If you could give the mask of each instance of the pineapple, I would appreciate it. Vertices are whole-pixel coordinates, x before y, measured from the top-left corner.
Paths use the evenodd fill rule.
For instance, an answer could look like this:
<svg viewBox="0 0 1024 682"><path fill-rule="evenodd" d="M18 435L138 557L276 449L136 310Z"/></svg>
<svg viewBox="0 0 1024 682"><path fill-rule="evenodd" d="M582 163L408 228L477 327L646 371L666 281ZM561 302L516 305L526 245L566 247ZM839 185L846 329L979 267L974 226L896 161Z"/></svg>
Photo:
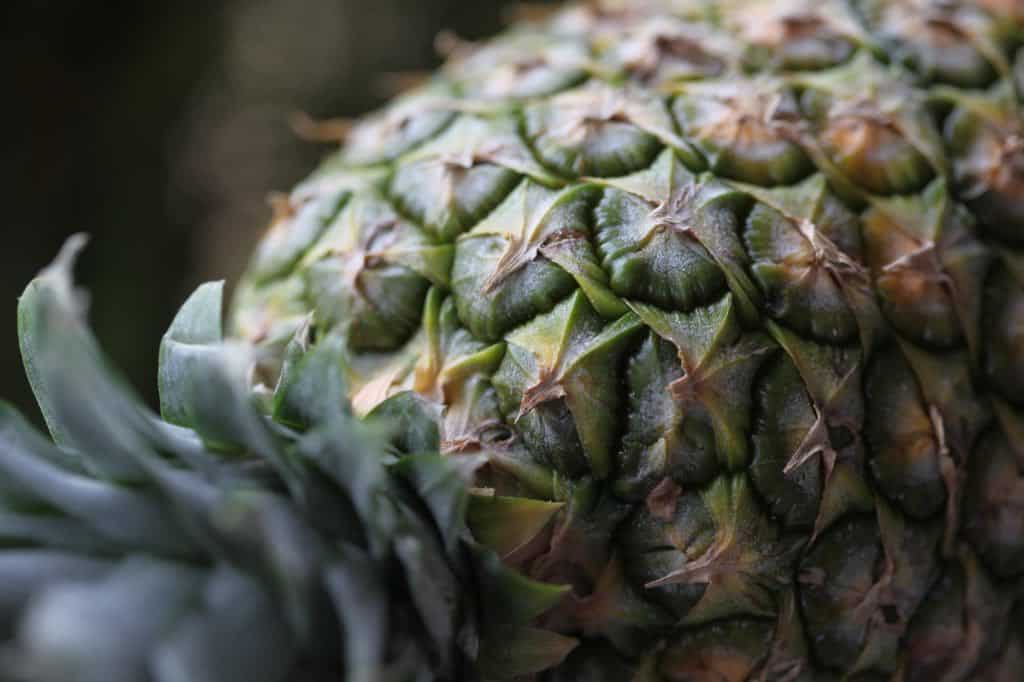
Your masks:
<svg viewBox="0 0 1024 682"><path fill-rule="evenodd" d="M58 553L27 568L7 611L9 668L33 679L109 679L111 666L134 665L135 679L312 679L323 668L350 680L455 679L622 682L1010 682L1024 666L1024 14L1014 0L605 0L533 18L486 45L453 44L448 64L434 78L352 127L343 146L281 203L236 295L228 343L220 339L216 288L204 288L188 303L164 341L160 375L163 422L145 414L99 369L63 264L42 277L22 302L26 364L58 449L13 423L5 437L12 489L0 496L12 510L9 557L28 546ZM118 517L154 520L124 525L35 476L36 469L103 487ZM108 593L148 625L138 633L80 627L107 605ZM214 650L244 628L253 650L226 664ZM138 605L155 586L181 599L152 615ZM95 676L30 677L69 660ZM67 643L46 638L48 622L80 623ZM320 641L322 621L342 638L338 652Z"/></svg>
<svg viewBox="0 0 1024 682"><path fill-rule="evenodd" d="M401 395L437 417L441 453L476 467L468 518L472 533L525 575L573 589L540 623L581 642L550 679L643 680L1011 680L1021 659L1019 598L1024 569L1024 144L1019 77L1024 31L1019 2L682 0L598 3L565 9L481 45L459 45L436 78L353 127L347 143L294 191L256 254L234 309L235 332L266 351L257 374L267 386L276 381L285 344L312 311L315 338L344 338L351 403L361 415Z"/></svg>

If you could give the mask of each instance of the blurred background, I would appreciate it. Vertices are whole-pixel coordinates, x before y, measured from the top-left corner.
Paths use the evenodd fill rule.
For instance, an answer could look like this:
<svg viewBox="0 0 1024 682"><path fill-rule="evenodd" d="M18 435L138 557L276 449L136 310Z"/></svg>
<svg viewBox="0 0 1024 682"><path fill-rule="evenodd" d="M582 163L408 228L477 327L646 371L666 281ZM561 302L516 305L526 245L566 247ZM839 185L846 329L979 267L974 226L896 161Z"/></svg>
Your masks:
<svg viewBox="0 0 1024 682"><path fill-rule="evenodd" d="M20 364L16 335L16 299L31 277L50 261L69 234L86 231L93 238L77 269L77 281L91 292L90 319L103 347L143 396L154 405L158 344L177 307L199 283L212 279L236 281L270 213L264 198L273 190L287 189L311 169L327 148L299 140L288 127L289 114L299 109L316 117L353 116L378 106L390 96L380 74L435 68L439 63L433 39L444 28L470 40L498 32L509 15L513 3L500 0L152 0L137 2L80 0L6 0L0 9L0 63L6 67L0 116L0 183L3 241L0 250L0 396L38 419Z"/></svg>

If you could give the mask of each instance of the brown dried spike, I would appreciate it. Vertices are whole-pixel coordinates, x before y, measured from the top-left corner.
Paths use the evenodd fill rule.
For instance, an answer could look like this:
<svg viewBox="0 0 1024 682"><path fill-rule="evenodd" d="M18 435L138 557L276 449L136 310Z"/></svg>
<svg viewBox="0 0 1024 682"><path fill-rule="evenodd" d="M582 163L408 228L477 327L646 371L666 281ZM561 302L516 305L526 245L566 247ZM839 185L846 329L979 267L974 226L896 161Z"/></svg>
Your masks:
<svg viewBox="0 0 1024 682"><path fill-rule="evenodd" d="M434 48L441 57L456 59L464 57L476 50L477 46L474 42L461 38L452 30L448 29L444 29L437 34L434 41Z"/></svg>
<svg viewBox="0 0 1024 682"><path fill-rule="evenodd" d="M266 201L272 212L272 226L276 226L284 223L294 217L296 210L288 194L280 192L272 192L266 196Z"/></svg>
<svg viewBox="0 0 1024 682"><path fill-rule="evenodd" d="M938 446L938 457L940 465L940 471L947 490L946 513L946 523L943 544L943 554L948 557L954 555L956 539L959 530L960 504L964 476L962 466L957 464L952 455L946 439L945 428L945 423L939 410L934 406L929 406L929 412Z"/></svg>
<svg viewBox="0 0 1024 682"><path fill-rule="evenodd" d="M523 395L518 413L515 419L517 421L543 403L565 397L566 392L554 368L545 367L541 369L538 382L527 388Z"/></svg>
<svg viewBox="0 0 1024 682"><path fill-rule="evenodd" d="M684 566L659 579L647 583L645 587L649 589L674 584L710 584L720 581L723 576L734 574L744 569L743 550L732 531L721 534L708 549L696 560L687 562Z"/></svg>
<svg viewBox="0 0 1024 682"><path fill-rule="evenodd" d="M307 113L300 111L295 111L289 117L289 125L296 136L305 141L318 143L339 144L345 142L354 124L353 119L339 118L316 120Z"/></svg>
<svg viewBox="0 0 1024 682"><path fill-rule="evenodd" d="M649 493L646 499L646 505L652 516L669 523L674 516L678 500L683 491L681 487L670 478L666 477Z"/></svg>

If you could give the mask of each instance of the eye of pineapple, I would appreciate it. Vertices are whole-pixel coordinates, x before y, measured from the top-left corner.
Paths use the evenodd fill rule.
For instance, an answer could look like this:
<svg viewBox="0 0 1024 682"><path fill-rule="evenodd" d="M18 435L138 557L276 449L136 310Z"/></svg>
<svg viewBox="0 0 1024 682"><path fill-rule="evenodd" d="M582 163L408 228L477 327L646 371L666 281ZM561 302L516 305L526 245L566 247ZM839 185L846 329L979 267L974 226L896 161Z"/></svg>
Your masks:
<svg viewBox="0 0 1024 682"><path fill-rule="evenodd" d="M884 155L888 146L907 144L900 130L891 119L871 111L851 110L842 110L834 113L827 122L823 132L823 138L833 149L865 154L875 153Z"/></svg>
<svg viewBox="0 0 1024 682"><path fill-rule="evenodd" d="M872 99L863 99L839 103L831 109L821 131L821 143L841 171L855 183L875 194L904 194L921 189L934 175L930 163L907 136L905 130L895 118L880 110Z"/></svg>
<svg viewBox="0 0 1024 682"><path fill-rule="evenodd" d="M483 100L503 100L550 95L586 79L584 67L589 57L582 41L565 39L560 41L535 30L522 30L510 34L490 45L466 45L461 43L446 69L465 93Z"/></svg>
<svg viewBox="0 0 1024 682"><path fill-rule="evenodd" d="M638 91L626 94L597 81L562 93L548 101L529 103L524 112L525 134L542 162L556 172L567 177L589 176L602 177L621 175L638 170L649 164L661 149L662 143L656 133L662 130L671 133L671 122L662 102L653 93Z"/></svg>
<svg viewBox="0 0 1024 682"><path fill-rule="evenodd" d="M791 14L784 15L780 20L786 36L792 38L803 38L818 34L825 28L827 24L819 15L806 12L805 13Z"/></svg>
<svg viewBox="0 0 1024 682"><path fill-rule="evenodd" d="M780 136L777 128L772 121L777 100L770 96L762 96L746 97L737 95L725 97L716 100L717 112L708 123L697 131L698 135L723 143L757 143L777 140Z"/></svg>
<svg viewBox="0 0 1024 682"><path fill-rule="evenodd" d="M962 29L956 21L944 14L934 12L930 12L918 17L907 17L897 25L908 34L929 42L938 47L948 47L958 45L969 39L969 34Z"/></svg>
<svg viewBox="0 0 1024 682"><path fill-rule="evenodd" d="M986 55L985 41L978 38L986 31L993 31L991 38L998 44L1001 40L995 33L990 18L969 5L953 2L948 3L921 1L870 4L882 6L867 14L878 24L880 31L893 42L893 51L897 60L904 63L917 72L924 81L948 83L963 87L976 88L986 86L997 77L996 71Z"/></svg>
<svg viewBox="0 0 1024 682"><path fill-rule="evenodd" d="M616 49L613 54L633 77L651 85L669 87L674 81L711 77L720 74L725 68L725 62L710 50L697 31L688 25L641 26L637 31L637 35Z"/></svg>
<svg viewBox="0 0 1024 682"><path fill-rule="evenodd" d="M712 171L725 177L761 185L790 184L807 176L813 167L796 140L800 122L793 96L779 83L751 79L704 85L699 84L686 88L676 100L673 108L684 136L694 139L708 160Z"/></svg>
<svg viewBox="0 0 1024 682"><path fill-rule="evenodd" d="M817 13L810 11L788 11L776 12L768 9L763 16L757 16L758 20L744 24L744 35L752 43L780 47L788 41L803 40L814 38L828 38L833 36L826 21Z"/></svg>
<svg viewBox="0 0 1024 682"><path fill-rule="evenodd" d="M710 56L697 42L678 35L674 36L661 34L656 36L653 42L655 49L661 53L698 63L710 60Z"/></svg>

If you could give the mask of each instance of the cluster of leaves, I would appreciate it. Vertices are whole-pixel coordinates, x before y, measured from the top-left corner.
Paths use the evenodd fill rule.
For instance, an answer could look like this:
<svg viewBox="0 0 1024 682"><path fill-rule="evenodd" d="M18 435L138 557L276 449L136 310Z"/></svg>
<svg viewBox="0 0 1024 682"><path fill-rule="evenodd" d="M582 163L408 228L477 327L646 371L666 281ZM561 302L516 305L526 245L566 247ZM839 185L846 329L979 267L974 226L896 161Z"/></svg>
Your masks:
<svg viewBox="0 0 1024 682"><path fill-rule="evenodd" d="M399 396L379 410L384 416L358 421L346 406L340 342L328 337L310 347L308 326L289 347L280 382L273 390L253 391L249 379L253 349L222 340L220 284L200 287L178 314L161 347L159 378L162 418L148 411L108 367L84 321L84 295L73 287L69 272L82 241L78 238L26 289L18 313L25 367L52 436L51 443L10 408L0 408L0 563L0 672L4 679L99 681L281 682L292 679L361 682L495 679L545 668L563 658L575 641L527 626L562 596L563 588L533 582L504 567L496 555L473 542L465 526L469 496L463 472L438 455L436 426L409 396Z"/></svg>

